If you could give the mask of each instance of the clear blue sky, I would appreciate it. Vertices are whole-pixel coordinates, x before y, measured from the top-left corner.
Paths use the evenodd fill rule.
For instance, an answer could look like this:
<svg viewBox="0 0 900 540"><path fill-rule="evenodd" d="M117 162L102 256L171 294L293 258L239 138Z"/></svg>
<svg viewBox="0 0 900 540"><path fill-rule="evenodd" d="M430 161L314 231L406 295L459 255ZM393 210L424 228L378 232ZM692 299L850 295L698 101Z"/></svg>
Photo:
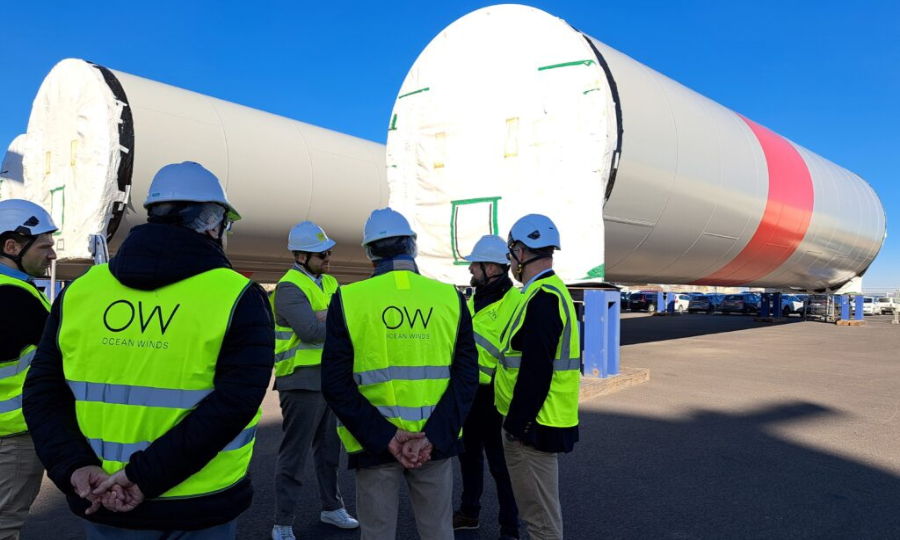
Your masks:
<svg viewBox="0 0 900 540"><path fill-rule="evenodd" d="M57 1L4 3L0 51L2 78L0 93L0 150L26 128L32 100L45 74L62 58L79 57L127 72L383 143L392 105L407 70L432 37L462 15L492 2L341 2L191 2L183 0L119 4ZM862 176L874 187L886 209L889 239L863 281L866 288L900 287L900 134L900 2L793 1L719 2L613 2L586 0L531 3L643 63Z"/></svg>

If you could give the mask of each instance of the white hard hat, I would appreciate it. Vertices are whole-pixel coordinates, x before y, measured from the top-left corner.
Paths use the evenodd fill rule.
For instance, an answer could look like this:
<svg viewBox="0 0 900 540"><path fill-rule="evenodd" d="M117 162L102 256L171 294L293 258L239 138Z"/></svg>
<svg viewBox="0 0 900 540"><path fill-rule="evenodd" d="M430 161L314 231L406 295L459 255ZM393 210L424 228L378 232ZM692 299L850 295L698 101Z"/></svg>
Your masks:
<svg viewBox="0 0 900 540"><path fill-rule="evenodd" d="M467 261L472 262L485 262L508 266L509 262L507 259L508 251L508 245L500 236L494 235L486 235L481 237L475 245L470 255L463 258Z"/></svg>
<svg viewBox="0 0 900 540"><path fill-rule="evenodd" d="M299 251L313 253L319 253L327 250L333 247L336 243L325 235L324 230L312 221L304 221L296 225L290 230L288 240L288 250L293 251Z"/></svg>
<svg viewBox="0 0 900 540"><path fill-rule="evenodd" d="M7 232L14 232L28 236L36 236L41 234L54 232L58 229L49 213L40 206L32 202L21 199L7 199L0 202L0 234Z"/></svg>
<svg viewBox="0 0 900 540"><path fill-rule="evenodd" d="M362 244L364 246L381 239L403 236L408 236L415 239L417 235L411 228L406 218L401 214L388 207L388 208L374 210L368 218L364 228L364 238Z"/></svg>
<svg viewBox="0 0 900 540"><path fill-rule="evenodd" d="M216 176L201 165L194 162L184 162L177 164L169 164L160 169L152 180L147 198L142 206L146 208L151 205L164 202L202 202L216 203L225 206L227 218L235 222L242 217L227 199L225 192Z"/></svg>
<svg viewBox="0 0 900 540"><path fill-rule="evenodd" d="M529 248L536 249L551 247L557 249L561 249L560 244L560 237L557 229L553 222L546 216L538 214L529 214L519 219L512 227L508 236L508 243L520 242Z"/></svg>

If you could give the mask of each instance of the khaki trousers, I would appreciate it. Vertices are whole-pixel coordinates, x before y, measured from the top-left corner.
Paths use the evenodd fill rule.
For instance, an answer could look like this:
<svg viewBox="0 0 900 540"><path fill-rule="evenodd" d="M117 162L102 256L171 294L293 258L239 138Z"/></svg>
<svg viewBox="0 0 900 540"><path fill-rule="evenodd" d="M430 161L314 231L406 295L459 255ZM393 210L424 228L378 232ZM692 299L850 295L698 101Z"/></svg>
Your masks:
<svg viewBox="0 0 900 540"><path fill-rule="evenodd" d="M525 522L529 534L532 540L563 540L563 526L558 484L558 454L542 452L519 441L508 441L504 429L503 433L505 457L520 518Z"/></svg>
<svg viewBox="0 0 900 540"><path fill-rule="evenodd" d="M406 482L419 536L423 540L453 540L452 507L453 473L450 459L443 459L429 462L414 470L406 469L398 462L368 468L358 469L356 473L357 495L357 510L361 531L361 540L395 540L398 516L400 483L402 479Z"/></svg>
<svg viewBox="0 0 900 540"><path fill-rule="evenodd" d="M0 540L18 540L20 530L28 516L30 507L36 498L40 489L43 475L43 468L35 452L33 441L28 433L0 438Z"/></svg>

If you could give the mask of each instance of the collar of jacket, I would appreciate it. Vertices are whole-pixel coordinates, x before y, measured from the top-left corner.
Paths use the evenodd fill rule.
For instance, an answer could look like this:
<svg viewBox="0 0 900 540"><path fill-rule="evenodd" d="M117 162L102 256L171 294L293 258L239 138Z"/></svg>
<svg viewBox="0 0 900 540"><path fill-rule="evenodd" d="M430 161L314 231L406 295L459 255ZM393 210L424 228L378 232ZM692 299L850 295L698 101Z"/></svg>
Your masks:
<svg viewBox="0 0 900 540"><path fill-rule="evenodd" d="M220 245L209 237L179 226L150 223L133 228L109 263L109 268L114 277L125 286L141 290L154 290L183 280L216 268L232 268L231 264Z"/></svg>
<svg viewBox="0 0 900 540"><path fill-rule="evenodd" d="M21 280L27 282L31 282L33 278L29 274L22 272L17 269L9 267L4 264L0 264L0 273L9 277Z"/></svg>
<svg viewBox="0 0 900 540"><path fill-rule="evenodd" d="M392 271L403 270L411 271L418 274L419 271L414 259L406 254L392 258L379 260L371 277L375 277Z"/></svg>
<svg viewBox="0 0 900 540"><path fill-rule="evenodd" d="M474 298L474 307L476 313L485 307L503 298L503 297L513 285L511 278L507 274L497 279L475 289Z"/></svg>

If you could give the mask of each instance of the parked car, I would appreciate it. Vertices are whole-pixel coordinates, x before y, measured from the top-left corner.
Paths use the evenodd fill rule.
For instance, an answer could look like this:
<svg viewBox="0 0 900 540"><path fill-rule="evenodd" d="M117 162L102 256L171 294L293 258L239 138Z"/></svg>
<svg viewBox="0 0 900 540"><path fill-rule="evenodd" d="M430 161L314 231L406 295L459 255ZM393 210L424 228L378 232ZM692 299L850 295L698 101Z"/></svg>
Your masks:
<svg viewBox="0 0 900 540"><path fill-rule="evenodd" d="M876 312L876 305L874 297L864 297L863 302L863 315L874 315ZM855 309L855 303L851 305L853 305Z"/></svg>
<svg viewBox="0 0 900 540"><path fill-rule="evenodd" d="M784 317L788 317L794 314L804 315L804 300L796 295L784 294L782 297L782 314Z"/></svg>
<svg viewBox="0 0 900 540"><path fill-rule="evenodd" d="M708 314L712 314L719 310L719 308L725 296L721 294L710 294L692 297L688 307L688 313L693 313L704 312Z"/></svg>
<svg viewBox="0 0 900 540"><path fill-rule="evenodd" d="M688 310L690 302L692 297L687 294L677 293L669 293L667 299L667 303L674 303L674 311L677 313L683 313Z"/></svg>
<svg viewBox="0 0 900 540"><path fill-rule="evenodd" d="M657 292L635 292L637 293L632 293L629 299L629 309L632 311L647 311L652 313L657 311Z"/></svg>
<svg viewBox="0 0 900 540"><path fill-rule="evenodd" d="M900 304L896 299L889 297L877 297L875 301L875 312L878 314L892 314L894 309L900 309Z"/></svg>
<svg viewBox="0 0 900 540"><path fill-rule="evenodd" d="M761 296L757 293L742 293L726 295L720 306L720 312L723 314L736 313L745 314L758 313L761 305Z"/></svg>

